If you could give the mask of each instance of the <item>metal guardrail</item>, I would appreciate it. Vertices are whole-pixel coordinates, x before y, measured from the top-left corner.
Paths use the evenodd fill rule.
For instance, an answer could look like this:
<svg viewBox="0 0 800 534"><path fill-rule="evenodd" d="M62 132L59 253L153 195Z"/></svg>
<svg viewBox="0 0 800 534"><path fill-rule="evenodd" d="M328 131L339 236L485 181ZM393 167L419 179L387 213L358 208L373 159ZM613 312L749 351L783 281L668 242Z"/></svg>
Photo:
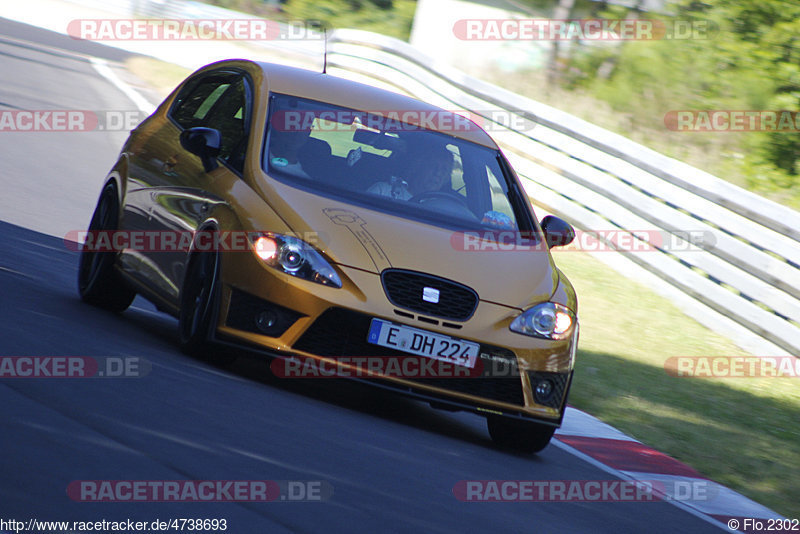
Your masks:
<svg viewBox="0 0 800 534"><path fill-rule="evenodd" d="M482 115L519 174L534 202L586 231L617 229L633 240L641 240L641 234L670 236L669 246L651 241L640 250L618 249L621 254L698 301L792 355L800 355L800 213L742 189L691 166L665 156L581 119L472 77L439 62L398 39L356 30L335 30L328 39L328 66L345 70L351 76L392 88L448 109L463 109ZM135 16L178 18L248 18L253 17L190 0L71 0L79 4L94 5ZM322 53L320 43L284 42L250 43L268 48L280 47L309 56ZM496 122L498 116L521 118L536 127L518 131Z"/></svg>
<svg viewBox="0 0 800 534"><path fill-rule="evenodd" d="M666 157L625 138L550 107L476 79L439 63L402 41L358 30L335 30L329 41L328 64L395 87L420 99L448 109L467 109L491 123L499 117L516 117L535 124L535 128L518 132L494 121L491 135L501 144L535 202L586 231L615 229L628 233L632 243L644 236L669 236L667 245L650 240L638 250L618 249L620 253L692 297L791 354L800 355L800 213L770 201L681 162Z"/></svg>

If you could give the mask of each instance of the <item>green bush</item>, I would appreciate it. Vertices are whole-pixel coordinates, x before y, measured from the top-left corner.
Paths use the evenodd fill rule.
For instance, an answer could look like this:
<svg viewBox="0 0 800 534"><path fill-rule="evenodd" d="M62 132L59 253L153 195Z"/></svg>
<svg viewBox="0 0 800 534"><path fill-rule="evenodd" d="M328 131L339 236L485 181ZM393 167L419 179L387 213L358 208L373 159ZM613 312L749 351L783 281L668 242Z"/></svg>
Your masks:
<svg viewBox="0 0 800 534"><path fill-rule="evenodd" d="M613 46L592 44L572 47L563 79L566 87L584 89L607 103L617 112L627 114L633 129L664 128L663 115L673 110L799 110L800 99L800 4L774 0L719 0L713 4L684 0L670 7L675 16L662 18L668 24L676 20L710 21L715 30L704 38L677 40L629 41ZM800 182L800 135L796 132L750 132L746 133L710 132L706 135L729 136L720 143L732 152L743 153L738 171L747 186L764 191L784 191L789 199Z"/></svg>

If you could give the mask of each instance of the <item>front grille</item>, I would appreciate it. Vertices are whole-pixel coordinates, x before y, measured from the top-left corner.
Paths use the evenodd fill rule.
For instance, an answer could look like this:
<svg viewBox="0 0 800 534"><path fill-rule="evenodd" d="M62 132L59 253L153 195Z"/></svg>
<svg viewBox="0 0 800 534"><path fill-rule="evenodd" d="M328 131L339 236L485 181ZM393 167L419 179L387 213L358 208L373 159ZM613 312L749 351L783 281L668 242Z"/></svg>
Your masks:
<svg viewBox="0 0 800 534"><path fill-rule="evenodd" d="M358 357L409 356L407 353L368 343L367 339L371 320L370 316L350 310L338 308L330 308L323 313L304 333L293 346L294 349L321 356L332 357ZM418 378L410 380L418 383L520 406L524 406L521 378L517 372L505 373L501 376L492 376L489 372L483 355L490 355L507 362L516 370L516 358L511 351L498 347L481 344L479 360L484 366L484 371L481 376L473 378Z"/></svg>
<svg viewBox="0 0 800 534"><path fill-rule="evenodd" d="M464 321L470 318L476 309L478 302L478 296L474 290L462 284L427 274L397 269L387 269L382 272L381 276L384 289L389 300L396 306L412 310L426 315L453 320ZM438 291L438 302L430 302L423 299L423 291L426 287Z"/></svg>

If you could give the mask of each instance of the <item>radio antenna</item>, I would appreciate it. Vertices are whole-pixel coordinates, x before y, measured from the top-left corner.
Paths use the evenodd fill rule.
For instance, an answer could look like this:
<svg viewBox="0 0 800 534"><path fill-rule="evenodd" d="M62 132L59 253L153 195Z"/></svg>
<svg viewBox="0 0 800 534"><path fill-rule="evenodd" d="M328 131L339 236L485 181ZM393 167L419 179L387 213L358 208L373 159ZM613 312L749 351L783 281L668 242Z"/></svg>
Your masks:
<svg viewBox="0 0 800 534"><path fill-rule="evenodd" d="M323 28L324 46L323 68L322 73L326 75L327 63L327 28Z"/></svg>

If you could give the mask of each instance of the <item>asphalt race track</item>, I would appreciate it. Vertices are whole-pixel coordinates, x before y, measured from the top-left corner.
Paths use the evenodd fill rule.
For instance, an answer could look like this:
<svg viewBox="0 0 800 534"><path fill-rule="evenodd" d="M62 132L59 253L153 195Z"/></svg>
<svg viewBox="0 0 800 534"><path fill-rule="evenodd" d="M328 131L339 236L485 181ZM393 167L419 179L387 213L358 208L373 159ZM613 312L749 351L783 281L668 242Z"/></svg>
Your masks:
<svg viewBox="0 0 800 534"><path fill-rule="evenodd" d="M76 290L77 253L66 246L62 236L86 226L104 178L125 138L126 132L4 132L0 133L0 322L0 356L83 356L97 358L139 358L152 368L140 378L0 378L0 519L77 521L166 520L181 518L227 519L227 532L532 532L719 532L718 528L666 502L466 503L455 499L452 488L460 480L606 480L611 475L552 445L536 457L517 455L494 449L481 417L432 410L429 406L359 384L337 380L294 380L273 378L266 362L243 358L230 370L222 371L182 354L177 348L176 322L138 297L132 308L118 317L81 303ZM67 50L118 61L126 54L0 20L0 110L135 110L126 96L97 73L88 61L60 51ZM66 494L70 482L82 480L242 480L315 481L328 490L324 501L254 503L78 502Z"/></svg>

